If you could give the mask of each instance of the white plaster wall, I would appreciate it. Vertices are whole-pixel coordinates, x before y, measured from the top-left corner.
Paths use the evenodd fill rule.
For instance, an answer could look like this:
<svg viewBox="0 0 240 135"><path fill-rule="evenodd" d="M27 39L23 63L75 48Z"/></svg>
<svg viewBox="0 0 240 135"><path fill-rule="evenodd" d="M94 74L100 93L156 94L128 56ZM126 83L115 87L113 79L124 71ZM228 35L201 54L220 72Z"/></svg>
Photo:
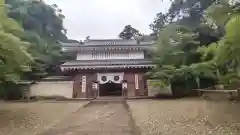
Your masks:
<svg viewBox="0 0 240 135"><path fill-rule="evenodd" d="M135 52L130 52L129 55L129 59L144 59L144 52L142 51L133 51Z"/></svg>
<svg viewBox="0 0 240 135"><path fill-rule="evenodd" d="M92 58L92 52L80 52L82 53L78 53L77 56L76 60L91 60Z"/></svg>
<svg viewBox="0 0 240 135"><path fill-rule="evenodd" d="M30 96L37 96L46 97L57 96L61 96L67 98L72 98L73 88L73 81L54 81L50 82L38 82L38 83L31 86L30 89Z"/></svg>
<svg viewBox="0 0 240 135"><path fill-rule="evenodd" d="M103 55L100 55L97 57L93 57L93 56L92 52L82 52L77 54L77 56L76 60L99 60L114 59L144 59L144 52L142 51L133 51L129 52L124 52L120 53L122 52L119 53L119 52L116 54L108 54L107 56ZM101 53L103 54L105 52Z"/></svg>

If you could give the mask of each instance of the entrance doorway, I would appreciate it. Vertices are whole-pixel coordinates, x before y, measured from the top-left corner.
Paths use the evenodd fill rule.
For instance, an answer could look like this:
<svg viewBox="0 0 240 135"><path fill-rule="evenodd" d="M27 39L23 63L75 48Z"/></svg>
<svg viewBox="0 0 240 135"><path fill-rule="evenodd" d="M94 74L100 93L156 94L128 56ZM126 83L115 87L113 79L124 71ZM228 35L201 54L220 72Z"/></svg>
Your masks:
<svg viewBox="0 0 240 135"><path fill-rule="evenodd" d="M99 96L122 96L122 84L112 83L107 83L105 84L100 84L99 89Z"/></svg>

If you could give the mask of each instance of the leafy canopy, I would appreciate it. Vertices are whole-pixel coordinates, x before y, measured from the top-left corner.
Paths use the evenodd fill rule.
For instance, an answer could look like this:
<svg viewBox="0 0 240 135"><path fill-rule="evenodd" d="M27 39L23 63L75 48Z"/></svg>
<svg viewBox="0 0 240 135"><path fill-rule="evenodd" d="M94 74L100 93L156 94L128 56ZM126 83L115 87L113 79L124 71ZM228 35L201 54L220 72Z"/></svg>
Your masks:
<svg viewBox="0 0 240 135"><path fill-rule="evenodd" d="M123 31L119 34L119 38L124 39L132 39L134 37L142 35L138 30L134 28L130 25L128 25L124 27Z"/></svg>
<svg viewBox="0 0 240 135"><path fill-rule="evenodd" d="M20 27L16 21L8 17L6 13L5 2L4 0L0 0L0 16L1 20L0 25L0 83L4 83L6 81L12 81L16 82L19 81L20 77L20 72L24 71L29 70L29 64L34 61L33 60L31 56L27 51L28 47L29 47L30 43L22 41L18 36L20 34L24 32L24 30Z"/></svg>
<svg viewBox="0 0 240 135"><path fill-rule="evenodd" d="M62 14L62 10L58 8L57 4L52 5L48 5L41 1L21 0L6 0L6 3L11 6L8 11L8 16L12 18L18 22L23 27L24 31L19 37L23 40L30 43L28 50L32 55L35 61L36 62L31 64L32 70L31 72L27 73L26 78L30 76L41 76L47 73L55 72L56 67L60 64L63 59L63 55L61 53L61 48L58 44L59 40L63 42L67 40L66 31L63 26L64 15ZM29 78L31 79L36 79L35 78Z"/></svg>

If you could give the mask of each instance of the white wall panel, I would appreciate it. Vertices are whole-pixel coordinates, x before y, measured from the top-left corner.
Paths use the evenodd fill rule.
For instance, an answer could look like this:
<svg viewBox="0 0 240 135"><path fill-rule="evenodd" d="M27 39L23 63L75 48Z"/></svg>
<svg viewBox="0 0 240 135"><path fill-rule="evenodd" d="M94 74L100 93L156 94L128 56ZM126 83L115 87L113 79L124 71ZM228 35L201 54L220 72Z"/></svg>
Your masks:
<svg viewBox="0 0 240 135"><path fill-rule="evenodd" d="M77 56L77 60L101 60L118 59L144 59L144 52L142 51L131 51L129 52L80 52Z"/></svg>
<svg viewBox="0 0 240 135"><path fill-rule="evenodd" d="M30 89L30 96L36 96L47 97L56 96L60 96L68 98L72 98L73 88L73 81L54 81L50 82L38 82L38 83L31 86Z"/></svg>

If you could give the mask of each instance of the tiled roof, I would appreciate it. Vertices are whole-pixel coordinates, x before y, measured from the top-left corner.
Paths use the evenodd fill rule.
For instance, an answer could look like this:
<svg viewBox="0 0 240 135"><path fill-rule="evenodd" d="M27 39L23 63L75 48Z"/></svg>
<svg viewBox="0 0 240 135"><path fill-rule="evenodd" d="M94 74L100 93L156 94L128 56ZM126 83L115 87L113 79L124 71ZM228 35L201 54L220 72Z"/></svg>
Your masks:
<svg viewBox="0 0 240 135"><path fill-rule="evenodd" d="M40 81L54 81L65 80L69 80L72 78L69 76L51 76L44 78Z"/></svg>
<svg viewBox="0 0 240 135"><path fill-rule="evenodd" d="M107 46L89 46L85 45L87 46L75 47L63 47L62 50L65 51L73 52L86 51L98 50L99 51L105 51L120 50L151 50L152 48L152 46L144 45L125 45L119 46L121 45Z"/></svg>
<svg viewBox="0 0 240 135"><path fill-rule="evenodd" d="M87 41L86 40L85 45L133 45L137 44L137 40L131 40L133 39L128 40L124 39L91 39Z"/></svg>
<svg viewBox="0 0 240 135"><path fill-rule="evenodd" d="M149 45L154 44L154 43L153 39L152 41L148 40L148 41L143 40L139 40L140 42L136 41L138 40L132 39L128 39L130 40L124 39L91 39L87 41L86 40L84 44L76 43L60 43L62 46L67 47L76 47L93 46L112 46L110 45L118 46L127 45L125 46L132 45Z"/></svg>
<svg viewBox="0 0 240 135"><path fill-rule="evenodd" d="M97 66L112 65L132 65L147 64L152 64L152 61L151 60L147 60L143 59L144 60L138 59L134 59L136 60L130 59L128 60L80 60L70 61L63 64L62 66L94 66L92 65Z"/></svg>
<svg viewBox="0 0 240 135"><path fill-rule="evenodd" d="M61 67L62 72L63 71L80 70L94 70L99 69L97 70L101 69L99 70L104 69L146 69L153 68L156 66L152 64L146 64L144 65L115 65L99 66L77 66L65 67Z"/></svg>
<svg viewBox="0 0 240 135"><path fill-rule="evenodd" d="M156 66L150 61L148 60L100 60L96 61L92 60L93 61L74 61L68 62L60 66L62 71L80 70L84 70L107 69L127 69L132 68L136 69L143 68L152 68Z"/></svg>
<svg viewBox="0 0 240 135"><path fill-rule="evenodd" d="M83 44L69 43L61 43L62 45L62 51L65 52L70 52L75 51L73 52L84 51L92 51L97 50L102 51L121 50L147 50L151 49L154 44L154 41L147 41L141 40L141 42L137 42L137 40L133 39L128 40L122 39L91 39L87 41L86 41L84 45Z"/></svg>

